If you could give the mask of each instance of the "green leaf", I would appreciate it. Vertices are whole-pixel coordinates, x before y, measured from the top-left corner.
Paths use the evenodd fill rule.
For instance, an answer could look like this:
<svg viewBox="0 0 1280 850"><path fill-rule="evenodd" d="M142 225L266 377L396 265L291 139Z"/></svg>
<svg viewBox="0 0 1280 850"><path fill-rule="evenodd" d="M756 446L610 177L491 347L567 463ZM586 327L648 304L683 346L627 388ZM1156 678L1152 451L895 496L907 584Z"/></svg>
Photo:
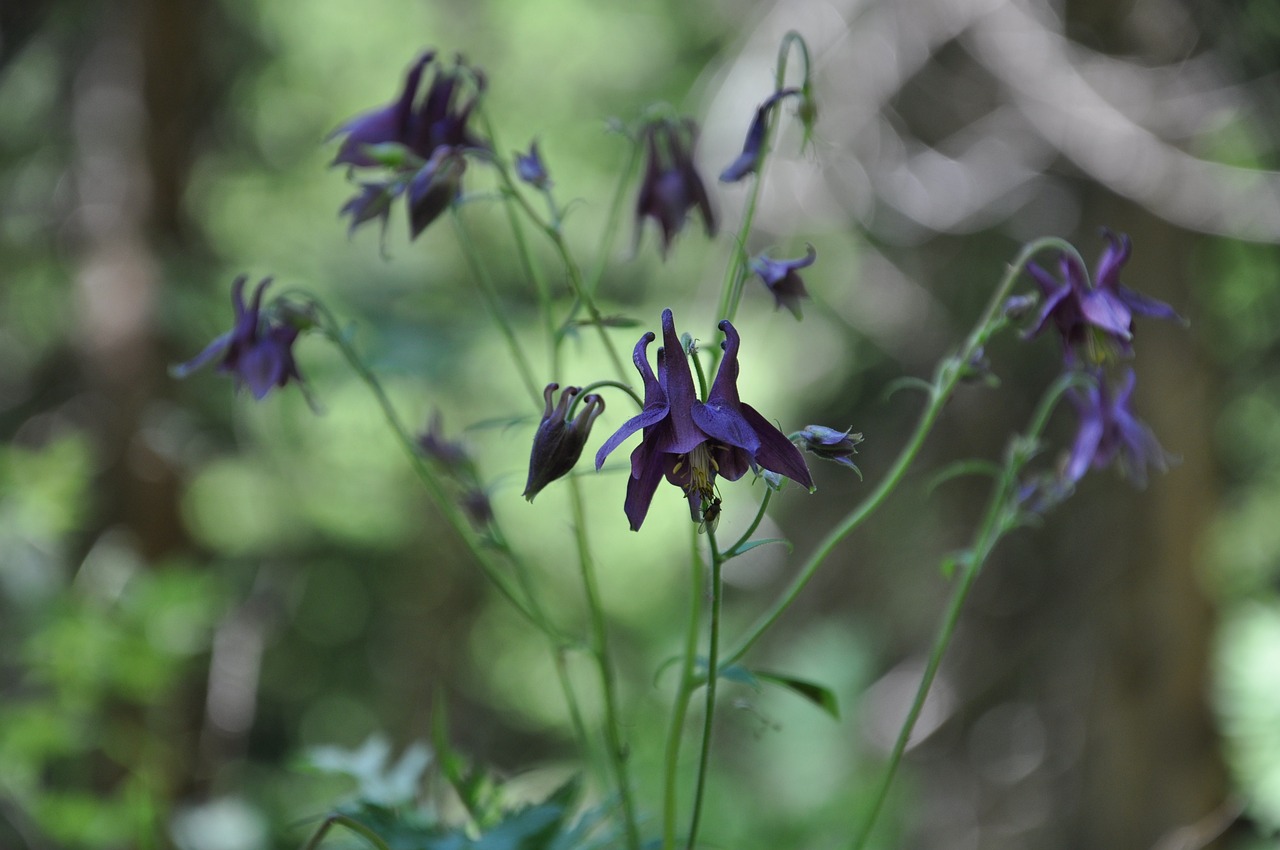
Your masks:
<svg viewBox="0 0 1280 850"><path fill-rule="evenodd" d="M784 538L768 538L743 542L725 555L726 558L739 556L757 547L769 544L776 543L784 545L790 553L793 549L793 544Z"/></svg>
<svg viewBox="0 0 1280 850"><path fill-rule="evenodd" d="M951 480L968 475L978 475L998 479L1003 473L1003 468L998 464L988 461L972 459L959 461L948 465L931 477L926 487L926 492L931 493L943 484Z"/></svg>
<svg viewBox="0 0 1280 850"><path fill-rule="evenodd" d="M900 390L909 388L921 390L930 396L934 390L933 384L923 379L913 376L904 376L894 380L887 384L882 394L882 399L887 401Z"/></svg>
<svg viewBox="0 0 1280 850"><path fill-rule="evenodd" d="M834 692L825 686L789 675L773 673L756 670L753 675L762 682L777 685L793 692L812 703L830 715L835 719L839 720L839 710L837 700Z"/></svg>

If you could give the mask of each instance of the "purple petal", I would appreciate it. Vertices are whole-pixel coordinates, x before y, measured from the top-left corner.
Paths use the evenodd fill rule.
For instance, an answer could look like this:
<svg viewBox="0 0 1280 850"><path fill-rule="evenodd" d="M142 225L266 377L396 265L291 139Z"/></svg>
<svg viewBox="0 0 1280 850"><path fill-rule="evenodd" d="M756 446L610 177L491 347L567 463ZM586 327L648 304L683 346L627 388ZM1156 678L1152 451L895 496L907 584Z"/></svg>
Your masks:
<svg viewBox="0 0 1280 850"><path fill-rule="evenodd" d="M1100 289L1095 289L1088 292L1080 301L1081 312L1088 323L1124 341L1131 339L1132 315L1126 305L1111 291Z"/></svg>
<svg viewBox="0 0 1280 850"><path fill-rule="evenodd" d="M1121 285L1117 287L1117 296L1134 314L1161 319L1166 319L1185 323L1185 321L1169 304L1131 290Z"/></svg>
<svg viewBox="0 0 1280 850"><path fill-rule="evenodd" d="M672 311L666 308L662 313L663 336L666 368L664 388L670 408L670 432L668 438L656 446L662 451L677 454L686 453L706 440L706 435L697 426L691 416L691 409L697 398L690 367L674 326Z"/></svg>
<svg viewBox="0 0 1280 850"><path fill-rule="evenodd" d="M632 453L632 467L639 470L639 475L634 474L628 481L624 505L624 511L629 520L631 530L638 531L647 515L652 499L663 476L663 454L653 451L643 442Z"/></svg>
<svg viewBox="0 0 1280 850"><path fill-rule="evenodd" d="M756 433L760 441L760 446L755 455L755 462L766 469L786 476L810 489L813 485L811 476L803 457L799 450L771 423L749 405L743 403L742 411L746 420Z"/></svg>
<svg viewBox="0 0 1280 850"><path fill-rule="evenodd" d="M177 378L182 379L199 369L224 352L229 346L233 337L233 331L228 331L212 341L196 356L188 361L171 367L170 374Z"/></svg>
<svg viewBox="0 0 1280 850"><path fill-rule="evenodd" d="M1119 235L1104 228L1103 235L1109 243L1099 260L1094 283L1097 288L1115 290L1119 285L1119 274L1122 267L1129 259L1131 252L1131 243L1128 235Z"/></svg>

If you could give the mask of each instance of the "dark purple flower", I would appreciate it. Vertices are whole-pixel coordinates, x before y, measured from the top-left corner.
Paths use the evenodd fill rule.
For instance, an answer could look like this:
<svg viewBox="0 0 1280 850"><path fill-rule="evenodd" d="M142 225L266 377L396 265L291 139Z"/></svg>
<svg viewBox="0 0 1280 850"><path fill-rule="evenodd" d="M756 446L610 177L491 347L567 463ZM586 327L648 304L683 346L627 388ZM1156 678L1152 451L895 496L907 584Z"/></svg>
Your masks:
<svg viewBox="0 0 1280 850"><path fill-rule="evenodd" d="M637 430L642 430L642 440L631 455L631 470L624 507L632 530L639 530L662 477L684 490L694 522L703 522L704 512L717 502L716 476L733 481L760 467L786 476L811 489L812 480L802 455L783 434L751 406L741 402L737 390L739 334L729 321L721 321L724 356L705 403L697 399L690 367L675 330L672 312L666 309L662 315L663 345L658 351L656 377L648 362L647 347L656 337L651 331L640 337L632 358L644 382L644 409L615 432L596 454L596 468L600 469L608 455Z"/></svg>
<svg viewBox="0 0 1280 850"><path fill-rule="evenodd" d="M174 367L171 371L175 377L183 378L221 355L218 371L232 374L238 387L245 384L256 399L263 399L273 387L284 387L290 380L302 382L292 353L292 347L299 334L299 328L293 324L262 317L261 304L264 290L271 283L271 277L264 278L257 286L247 307L242 294L248 277L242 274L233 281L232 295L235 323L232 329L214 340L192 360Z"/></svg>
<svg viewBox="0 0 1280 850"><path fill-rule="evenodd" d="M526 487L523 495L530 503L545 486L570 472L580 457L594 421L604 410L604 400L594 393L584 397L581 410L573 420L567 422L568 409L581 390L577 387L565 387L558 402L553 405L553 395L560 385L551 382L544 390L545 408L543 417L534 437Z"/></svg>
<svg viewBox="0 0 1280 850"><path fill-rule="evenodd" d="M540 190L544 190L550 187L551 183L547 169L540 155L536 141L531 143L529 154L515 153L515 167L517 175L521 180Z"/></svg>
<svg viewBox="0 0 1280 850"><path fill-rule="evenodd" d="M411 237L415 238L433 221L446 210L458 195L461 189L461 179L467 164L458 148L442 147L436 150L426 164L422 166L409 182L407 194L408 198Z"/></svg>
<svg viewBox="0 0 1280 850"><path fill-rule="evenodd" d="M1027 270L1040 287L1044 297L1036 323L1024 334L1028 338L1037 336L1051 320L1060 333L1069 359L1083 347L1088 355L1087 362L1095 363L1105 359L1109 349L1117 349L1126 356L1132 353L1133 318L1138 315L1182 321L1169 305L1130 290L1119 283L1120 271L1132 251L1129 238L1104 229L1103 234L1108 242L1096 268L1094 285L1090 287L1086 272L1073 257L1063 252L1059 259L1060 280L1035 263L1027 263Z"/></svg>
<svg viewBox="0 0 1280 850"><path fill-rule="evenodd" d="M800 431L798 435L801 447L819 457L848 467L861 474L858 468L851 457L856 454L856 446L863 441L863 435L859 433L851 433L851 429L842 432L825 426L809 425Z"/></svg>
<svg viewBox="0 0 1280 850"><path fill-rule="evenodd" d="M653 218L662 230L661 255L665 257L675 236L683 227L689 211L696 206L699 210L708 236L715 236L717 224L706 189L693 163L692 154L697 134L696 125L690 120L679 122L660 120L649 124L643 133L647 152L646 165L636 206L636 225L634 243L638 246L645 218Z"/></svg>
<svg viewBox="0 0 1280 850"><path fill-rule="evenodd" d="M482 73L470 67L459 57L451 69L437 65L432 79L422 95L424 74L435 59L434 51L423 54L408 71L400 96L391 104L353 118L335 131L333 136L345 136L332 164L363 168L382 167L390 172L383 181L361 183L362 190L342 208L342 213L351 215L353 228L372 219L386 220L391 202L399 194L405 194L410 213L411 235L415 237L450 205L459 192L466 151L489 151L489 145L469 131L468 122L486 86ZM465 99L459 92L470 90Z"/></svg>
<svg viewBox="0 0 1280 850"><path fill-rule="evenodd" d="M1134 416L1128 407L1135 382L1133 370L1127 370L1119 389L1110 388L1101 372L1094 375L1094 380L1085 390L1073 390L1068 394L1078 412L1080 425L1062 475L1064 480L1072 484L1079 481L1090 468L1101 469L1117 461L1123 475L1139 486L1144 486L1147 478L1147 466L1153 466L1162 471L1167 468L1168 457L1149 428Z"/></svg>
<svg viewBox="0 0 1280 850"><path fill-rule="evenodd" d="M812 265L816 259L816 251L812 245L808 245L805 257L788 260L775 260L763 254L750 260L750 267L762 280L775 299L775 308L786 307L798 319L802 318L800 300L809 296L798 270Z"/></svg>
<svg viewBox="0 0 1280 850"><path fill-rule="evenodd" d="M427 430L417 437L417 444L422 453L436 462L443 468L453 474L470 473L472 466L472 462L464 444L460 441L447 439L444 434L442 414L437 410L432 416Z"/></svg>
<svg viewBox="0 0 1280 850"><path fill-rule="evenodd" d="M477 487L465 491L460 495L459 503L463 511L478 530L483 531L494 521L495 517L490 498L484 490Z"/></svg>
<svg viewBox="0 0 1280 850"><path fill-rule="evenodd" d="M799 95L802 90L795 88L786 88L777 91L758 107L748 131L742 152L718 177L721 182L738 182L750 174L759 171L760 159L767 133L769 112L780 100L789 95Z"/></svg>

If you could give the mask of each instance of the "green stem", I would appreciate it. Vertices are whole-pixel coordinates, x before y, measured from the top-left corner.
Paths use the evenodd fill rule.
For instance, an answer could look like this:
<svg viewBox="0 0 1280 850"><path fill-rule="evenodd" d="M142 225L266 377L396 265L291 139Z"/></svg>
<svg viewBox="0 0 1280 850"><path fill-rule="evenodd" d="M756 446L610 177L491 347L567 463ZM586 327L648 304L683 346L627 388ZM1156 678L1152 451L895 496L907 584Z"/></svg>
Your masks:
<svg viewBox="0 0 1280 850"><path fill-rule="evenodd" d="M640 145L628 136L630 143L628 156L625 165L621 170L611 200L595 263L585 280L585 290L594 297L612 251L616 237L625 193L635 167L639 159Z"/></svg>
<svg viewBox="0 0 1280 850"><path fill-rule="evenodd" d="M446 520L468 547L485 575L500 593L527 619L542 632L554 641L564 643L566 639L516 592L483 545L477 538L468 521L436 473L419 454L415 440L401 420L381 383L363 361L350 342L340 330L332 314L319 301L312 301L311 305L324 319L323 331L338 348L353 370L364 383L377 401L387 423L396 437L416 474L428 491Z"/></svg>
<svg viewBox="0 0 1280 850"><path fill-rule="evenodd" d="M451 209L452 219L457 237L472 273L479 285L479 289L492 319L508 346L512 360L526 388L537 406L543 397L530 370L528 358L523 352L512 327L502 310L493 281L484 267L468 230L462 221L457 205L452 205Z"/></svg>
<svg viewBox="0 0 1280 850"><path fill-rule="evenodd" d="M1088 379L1082 375L1069 373L1061 376L1047 388L1033 414L1030 425L1025 433L1011 439L998 483L989 501L972 546L962 564L963 570L931 649L927 664L907 715L899 732L869 810L853 845L854 850L862 850L876 822L945 653L952 639L962 609L973 584L989 556L1003 536L1018 525L1017 484L1022 468L1031 457L1054 409L1066 391Z"/></svg>
<svg viewBox="0 0 1280 850"><path fill-rule="evenodd" d="M622 382L628 383L629 376L604 324L602 315L585 287L581 271L571 253L560 229L554 222L549 222L530 204L513 179L505 161L498 157L494 157L489 160L497 172L503 188L504 195L516 203L534 225L544 233L554 246L565 269L573 294L585 308L598 332L605 349ZM491 141L494 137L492 125L485 112L481 110L482 121ZM557 349L564 336L558 329L553 335Z"/></svg>
<svg viewBox="0 0 1280 850"><path fill-rule="evenodd" d="M765 515L774 490L765 483L765 493L755 517L750 525L737 541L726 551L724 556L726 561L740 554L739 547L749 541L751 536L756 532Z"/></svg>
<svg viewBox="0 0 1280 850"><path fill-rule="evenodd" d="M304 846L302 850L317 850L330 828L336 825L341 825L365 839L368 843L379 850L390 850L389 845L373 830L354 818L340 814L333 814L326 817L320 826Z"/></svg>
<svg viewBox="0 0 1280 850"><path fill-rule="evenodd" d="M677 780L679 756L690 699L698 683L695 673L702 608L703 585L702 580L702 560L698 545L699 537L696 533L691 535L690 609L680 676L668 728L664 755L663 850L673 850L675 845L677 794Z"/></svg>
<svg viewBox="0 0 1280 850"><path fill-rule="evenodd" d="M605 379L596 381L583 386L580 392L571 405L570 409L567 413L567 418L571 419L578 402L597 389L604 387L610 387L626 393L636 404L641 411L644 407L644 400L629 386L617 381Z"/></svg>
<svg viewBox="0 0 1280 850"><path fill-rule="evenodd" d="M726 656L726 665L740 660L794 601L836 546L865 521L898 485L915 459L941 412L964 373L964 366L1004 321L999 312L1020 272L1033 255L1043 250L1054 249L1076 253L1074 248L1061 239L1050 237L1030 242L1008 267L984 312L958 353L940 362L931 387L928 402L915 429L881 483L834 528L830 531L801 568L792 583L772 607L755 623Z"/></svg>
<svg viewBox="0 0 1280 850"><path fill-rule="evenodd" d="M695 847L699 828L709 766L709 757L714 719L718 677L718 658L720 634L720 617L722 602L722 569L724 560L718 548L714 532L708 525L706 531L711 553L712 577L712 588L705 705L705 712L699 761L687 847L691 850Z"/></svg>
<svg viewBox="0 0 1280 850"><path fill-rule="evenodd" d="M757 167L749 190L742 221L736 235L731 262L726 270L715 320L727 319L733 321L740 303L747 275L747 242L754 221L766 166L779 122L778 117L779 110L775 109L768 116L764 140L757 157ZM775 91L784 87L791 44L798 44L804 63L804 78L808 81L810 68L807 47L802 37L796 31L789 31L784 37L780 46L775 73ZM713 353L713 367L720 356Z"/></svg>
<svg viewBox="0 0 1280 850"><path fill-rule="evenodd" d="M591 622L592 652L598 669L605 713L604 731L607 755L618 788L629 850L640 850L640 839L632 790L627 767L627 749L621 733L621 723L616 690L616 675L608 644L608 634L592 556L588 539L586 517L580 482L576 477L570 477L569 482L574 526L583 586Z"/></svg>

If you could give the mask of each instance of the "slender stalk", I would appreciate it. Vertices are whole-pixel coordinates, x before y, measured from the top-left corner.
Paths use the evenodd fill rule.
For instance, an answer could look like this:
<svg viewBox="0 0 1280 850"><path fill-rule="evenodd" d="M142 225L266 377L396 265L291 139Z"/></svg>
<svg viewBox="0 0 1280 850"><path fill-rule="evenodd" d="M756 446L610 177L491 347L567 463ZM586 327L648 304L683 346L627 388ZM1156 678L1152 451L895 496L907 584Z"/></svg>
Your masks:
<svg viewBox="0 0 1280 850"><path fill-rule="evenodd" d="M735 543L725 551L725 561L740 554L739 548L750 540L751 536L756 532L764 517L774 491L766 483L764 495L755 517L749 526Z"/></svg>
<svg viewBox="0 0 1280 850"><path fill-rule="evenodd" d="M360 836L367 842L378 850L389 850L389 845L372 829L354 818L340 814L333 814L326 817L319 827L304 846L303 850L315 850L319 847L329 830L335 825L341 825Z"/></svg>
<svg viewBox="0 0 1280 850"><path fill-rule="evenodd" d="M481 542L477 538L468 521L456 503L449 495L438 475L420 456L414 438L401 420L381 383L363 361L350 342L339 329L333 316L319 301L313 301L312 306L325 320L324 333L338 348L353 370L366 385L378 403L386 421L400 444L417 476L429 492L444 517L471 551L482 571L503 597L513 605L517 611L551 639L563 643L571 642L542 617L512 586Z"/></svg>
<svg viewBox="0 0 1280 850"><path fill-rule="evenodd" d="M1052 412L1067 390L1087 379L1079 375L1069 373L1058 378L1043 394L1025 434L1012 439L1006 452L1006 460L971 548L962 564L962 571L931 649L924 673L897 737L869 810L853 845L854 850L862 850L876 822L945 653L952 639L962 609L973 584L994 548L1007 532L1018 526L1017 483L1022 468L1032 455Z"/></svg>
<svg viewBox="0 0 1280 850"><path fill-rule="evenodd" d="M724 560L718 547L714 532L708 525L706 531L711 553L712 578L711 591L710 631L709 638L704 722L689 834L686 847L691 850L695 847L699 828L709 766L709 758L714 720L718 677L717 673L720 632L720 615L722 603L722 569Z"/></svg>
<svg viewBox="0 0 1280 850"><path fill-rule="evenodd" d="M703 594L702 569L703 564L698 544L698 535L691 535L690 609L680 676L668 728L664 755L663 850L672 850L675 846L677 796L677 780L679 756L690 699L698 683L695 670L702 612L702 598Z"/></svg>
<svg viewBox="0 0 1280 850"><path fill-rule="evenodd" d="M477 250L468 230L462 221L457 205L453 205L451 209L453 225L459 242L492 319L500 334L506 342L516 369L536 406L543 398L530 369L528 357L524 354L512 327L502 310L493 281L481 261Z"/></svg>
<svg viewBox="0 0 1280 850"><path fill-rule="evenodd" d="M608 334L601 314L585 285L581 271L568 246L558 225L554 222L549 222L532 206L516 184L504 160L497 156L489 160L494 167L502 184L504 195L519 206L529 220L550 240L563 264L573 293L586 310L598 332L607 354L622 381L629 384L629 377L612 339ZM481 117L490 139L494 138L492 125L483 109ZM564 335L557 330L554 337L557 348Z"/></svg>
<svg viewBox="0 0 1280 850"><path fill-rule="evenodd" d="M800 569L789 587L768 611L762 615L726 656L725 663L730 665L742 658L794 601L837 545L856 529L881 505L900 482L918 454L941 412L964 373L964 366L978 350L984 346L994 331L1004 324L1000 310L1020 272L1034 254L1049 249L1067 251L1077 256L1074 248L1063 240L1050 237L1029 243L1008 267L981 317L957 354L941 361L932 383L928 402L914 431L880 484L835 527L827 535Z"/></svg>
<svg viewBox="0 0 1280 850"><path fill-rule="evenodd" d="M764 140L757 157L757 169L750 187L742 219L734 244L733 255L727 269L715 318L717 322L723 319L733 320L741 300L744 285L747 275L747 242L755 217L766 165L771 151L779 122L776 108L768 116ZM789 31L780 44L775 73L775 90L781 90L785 84L787 64L791 46L795 44L799 46L804 65L804 79L808 82L810 71L809 55L802 37L796 31ZM718 353L713 355L713 367L718 359Z"/></svg>
<svg viewBox="0 0 1280 850"><path fill-rule="evenodd" d="M628 156L624 166L621 170L612 196L595 262L585 280L585 289L591 296L595 295L612 251L618 228L625 192L640 156L640 145L633 139L629 138L630 143Z"/></svg>
<svg viewBox="0 0 1280 850"><path fill-rule="evenodd" d="M634 801L627 765L627 751L621 732L621 722L616 690L616 675L608 644L608 634L586 528L586 516L580 481L575 477L570 477L569 482L574 526L583 586L591 622L592 654L596 661L599 674L605 714L604 732L607 756L618 788L629 850L640 850L640 840Z"/></svg>

